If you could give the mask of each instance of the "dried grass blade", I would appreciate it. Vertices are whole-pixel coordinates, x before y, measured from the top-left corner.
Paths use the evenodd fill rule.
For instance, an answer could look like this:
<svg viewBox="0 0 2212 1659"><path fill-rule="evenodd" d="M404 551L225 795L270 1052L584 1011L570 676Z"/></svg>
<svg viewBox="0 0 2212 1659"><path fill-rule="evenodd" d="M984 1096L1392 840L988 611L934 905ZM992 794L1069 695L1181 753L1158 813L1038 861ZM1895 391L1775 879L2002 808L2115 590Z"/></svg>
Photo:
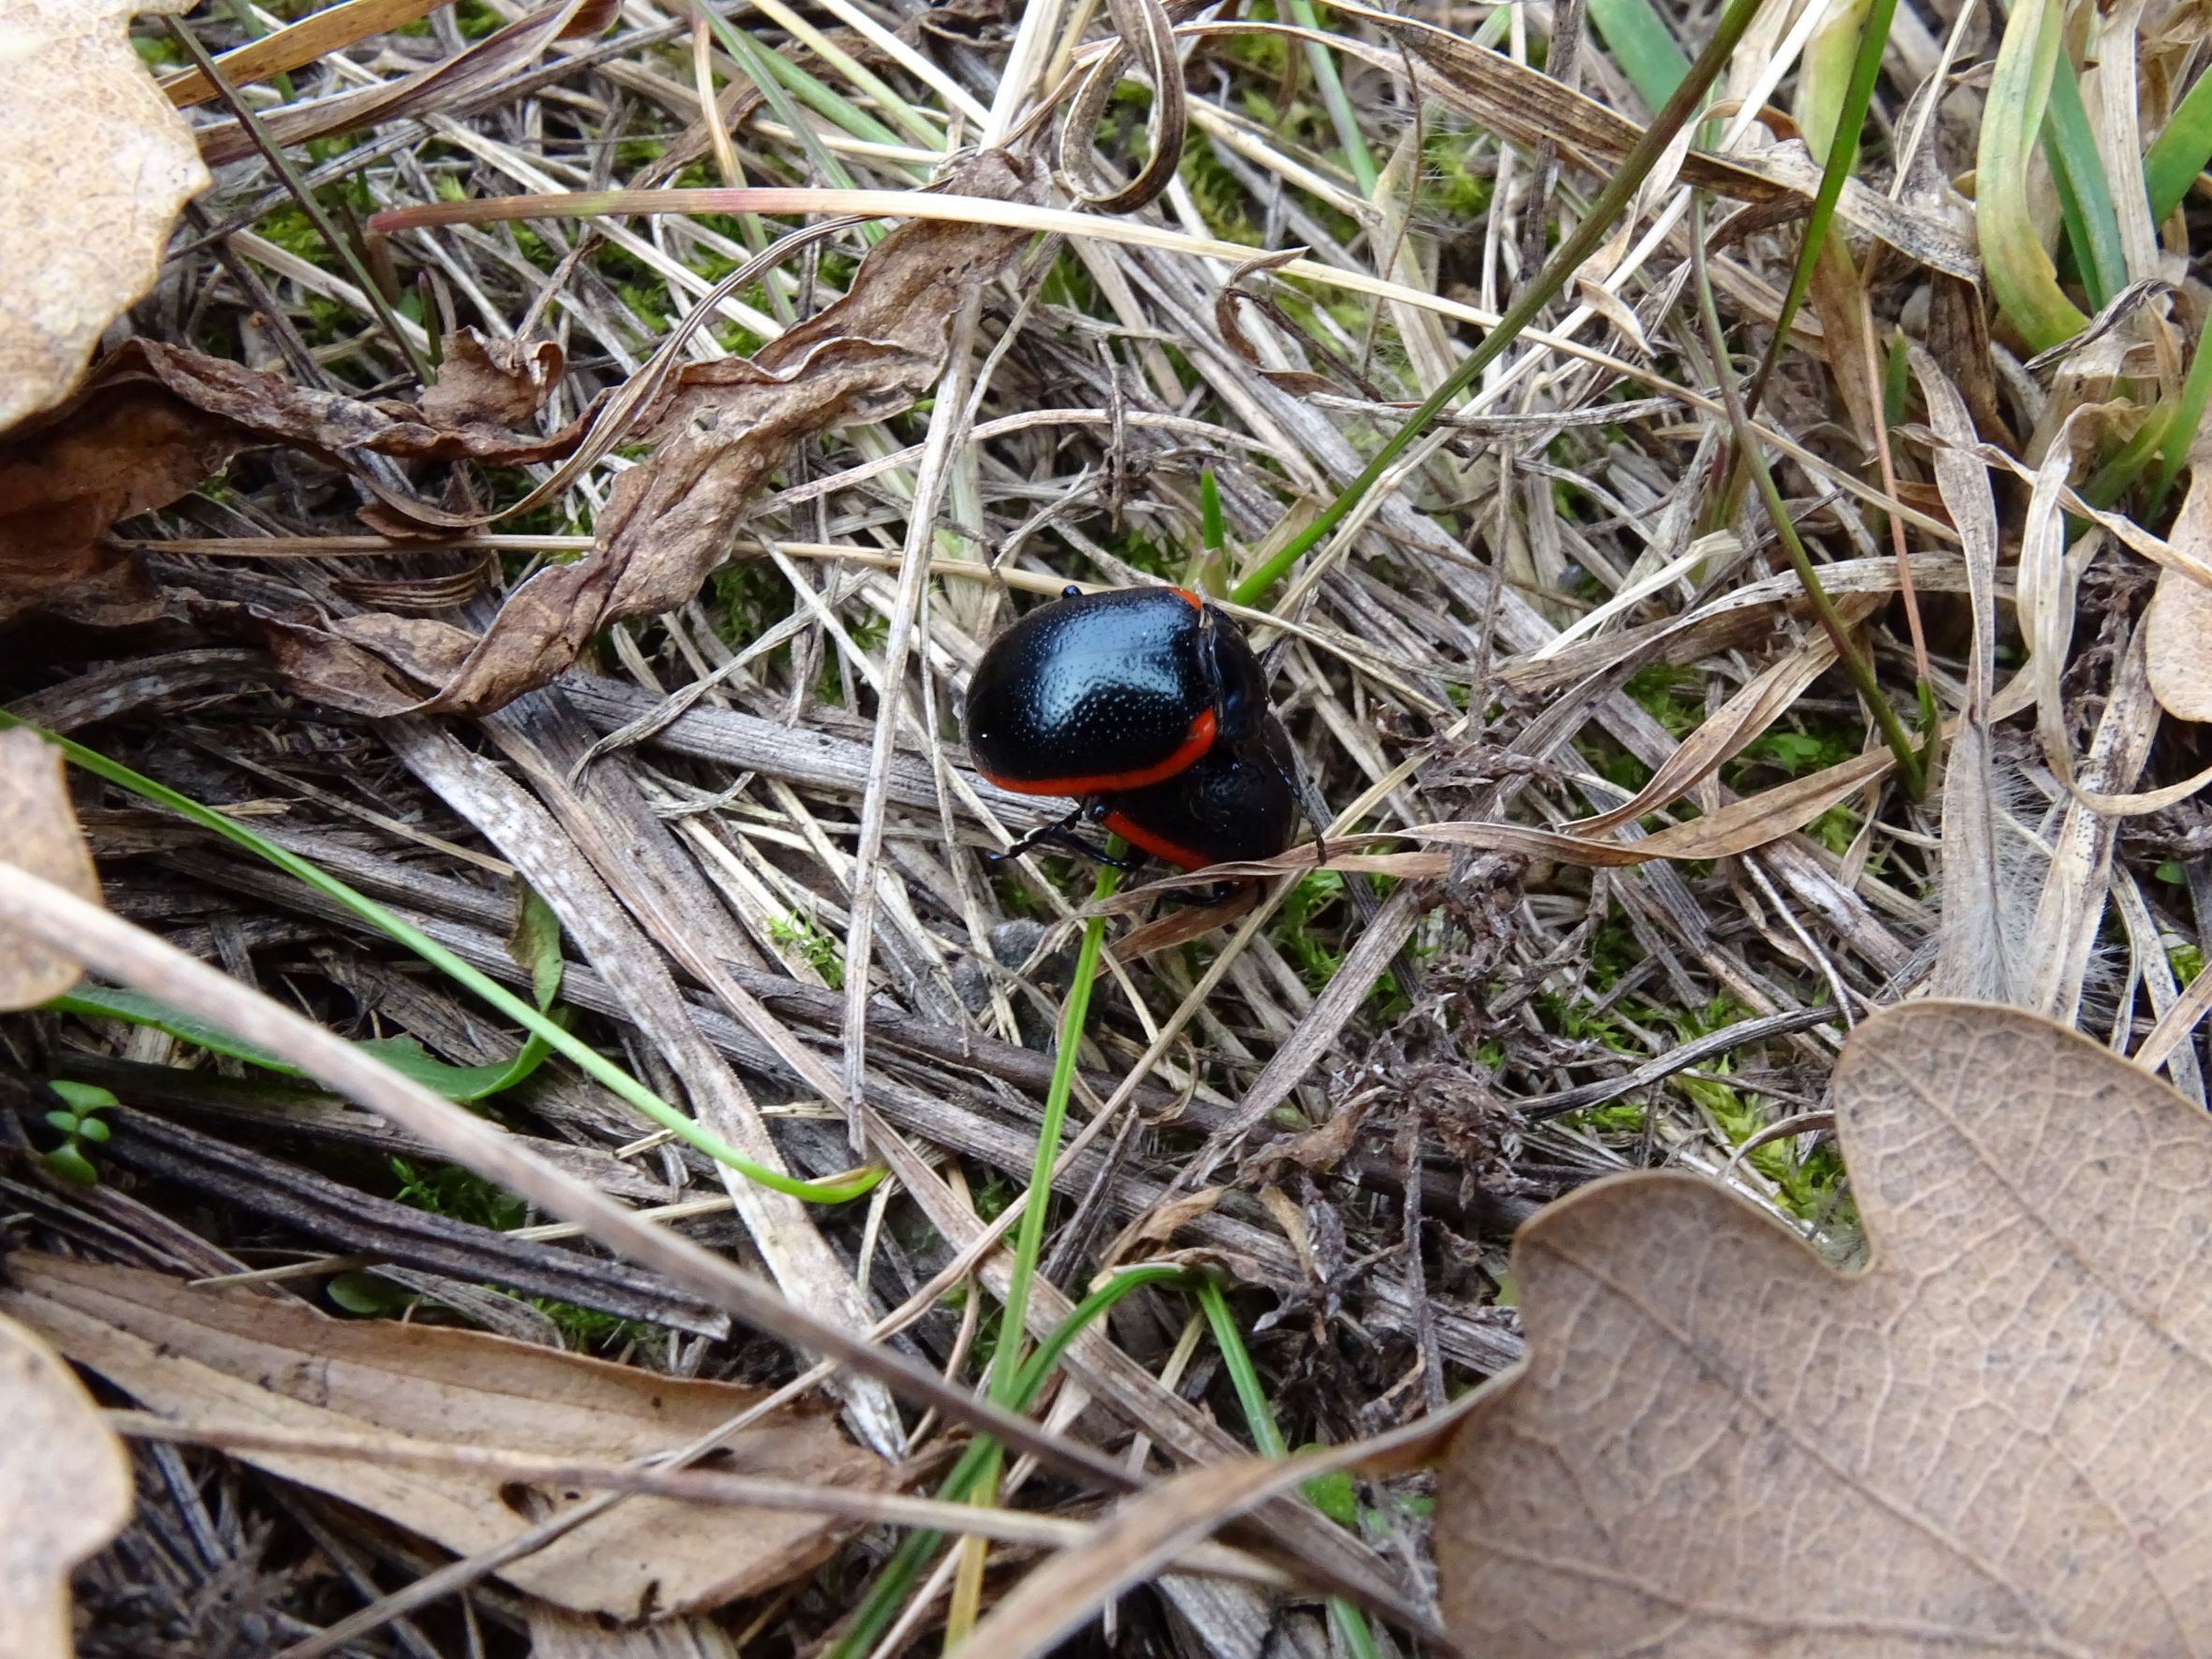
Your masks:
<svg viewBox="0 0 2212 1659"><path fill-rule="evenodd" d="M564 0L530 12L434 67L397 80L328 98L272 110L260 118L272 141L286 146L418 113L451 109L479 95L536 59L573 26L593 0ZM201 159L212 168L253 154L253 139L235 120L199 129Z"/></svg>
<svg viewBox="0 0 2212 1659"><path fill-rule="evenodd" d="M0 863L0 922L35 939L65 944L95 972L168 1001L273 1052L434 1146L444 1155L585 1230L618 1254L662 1273L749 1324L802 1348L817 1351L1085 1482L1121 1492L1133 1483L1119 1464L947 1384L936 1373L792 1303L768 1284L688 1240L640 1219L588 1185L522 1149L503 1131L428 1092L303 1017L154 937L7 864Z"/></svg>
<svg viewBox="0 0 2212 1659"><path fill-rule="evenodd" d="M216 66L236 85L253 84L303 66L375 35L386 34L428 15L452 0L342 0L342 4L324 7L287 26L215 57ZM210 77L195 67L162 80L159 89L180 109L205 103L218 95Z"/></svg>
<svg viewBox="0 0 2212 1659"><path fill-rule="evenodd" d="M1942 821L1942 939L1934 982L1941 994L2001 1001L2015 1000L2019 927L2026 922L2024 894L2016 893L2006 873L2018 877L2018 860L2001 858L1998 796L1993 774L1989 710L1994 692L1998 518L1987 470L1966 452L1975 430L1962 398L1930 356L1914 344L1909 361L1922 386L1933 428L1945 442L1933 454L1937 486L1962 540L1972 627L1965 701L1944 775Z"/></svg>

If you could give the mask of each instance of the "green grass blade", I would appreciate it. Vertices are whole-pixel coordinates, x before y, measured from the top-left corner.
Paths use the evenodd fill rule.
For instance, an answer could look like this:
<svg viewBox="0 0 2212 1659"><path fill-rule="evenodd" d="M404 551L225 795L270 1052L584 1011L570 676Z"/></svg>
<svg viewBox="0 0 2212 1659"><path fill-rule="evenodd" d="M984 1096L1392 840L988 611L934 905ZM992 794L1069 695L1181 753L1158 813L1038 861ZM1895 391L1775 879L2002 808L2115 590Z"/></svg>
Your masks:
<svg viewBox="0 0 2212 1659"><path fill-rule="evenodd" d="M1373 200L1379 180L1379 170L1369 149L1358 115L1344 86L1332 54L1317 41L1303 42L1305 54L1348 167L1362 197ZM1323 29L1313 0L1290 0L1290 20L1300 27L1318 33Z"/></svg>
<svg viewBox="0 0 2212 1659"><path fill-rule="evenodd" d="M1051 1198L1051 1173L1058 1154L1089 1002L1103 945L1104 918L1095 916L1085 923L1078 957L1062 1016L1054 1069L1048 1086L1026 1206L1017 1231L992 1376L992 1396L996 1402L1014 1409L1024 1375L1017 1363L1026 1326L1027 1298L1041 1252L1043 1228ZM1099 869L1093 896L1099 901L1112 895L1120 873L1112 864Z"/></svg>
<svg viewBox="0 0 2212 1659"><path fill-rule="evenodd" d="M209 1052L295 1078L308 1075L280 1057L151 996L130 990L80 985L43 1005L53 1011L113 1020L157 1030ZM490 1098L528 1079L551 1051L548 1044L532 1033L508 1061L472 1066L454 1065L435 1059L410 1035L357 1042L354 1045L406 1077L454 1101L467 1103Z"/></svg>
<svg viewBox="0 0 2212 1659"><path fill-rule="evenodd" d="M2212 72L2200 73L2145 156L2144 175L2154 219L2163 221L2180 203L2212 158Z"/></svg>
<svg viewBox="0 0 2212 1659"><path fill-rule="evenodd" d="M858 1659L869 1652L896 1614L925 1564L944 1540L944 1534L925 1529L909 1533L885 1564L824 1659ZM1074 1339L1124 1296L1146 1285L1165 1286L1183 1282L1189 1276L1185 1269L1163 1266L1142 1266L1123 1270L1086 1296L1021 1367L1010 1398L1013 1409L1026 1410ZM968 1501L986 1476L995 1476L998 1448L997 1441L982 1439L970 1443L939 1488L938 1497L952 1502Z"/></svg>
<svg viewBox="0 0 2212 1659"><path fill-rule="evenodd" d="M2030 190L2034 150L2039 140L2058 59L2062 50L2063 0L2017 0L2006 23L1986 103L1977 158L1977 232L1989 285L2001 309L2034 353L2049 349L2078 334L2088 321L2060 290L2033 214Z"/></svg>
<svg viewBox="0 0 2212 1659"><path fill-rule="evenodd" d="M1284 1458L1288 1450L1222 1289L1208 1278L1198 1285L1198 1296L1253 1439L1262 1456ZM1330 1623L1343 1637L1354 1659L1374 1659L1377 1650L1364 1614L1344 1599L1332 1596L1328 1603Z"/></svg>
<svg viewBox="0 0 2212 1659"><path fill-rule="evenodd" d="M2155 516L2181 468L2189 461L2212 390L2212 332L2210 327L2199 336L2174 413L2161 435L2159 460L2146 502L2145 517Z"/></svg>
<svg viewBox="0 0 2212 1659"><path fill-rule="evenodd" d="M1590 24L1649 109L1662 109L1690 72L1691 63L1649 0L1588 0L1587 13Z"/></svg>
<svg viewBox="0 0 2212 1659"><path fill-rule="evenodd" d="M808 1202L839 1203L863 1196L880 1183L886 1171L880 1166L828 1182L806 1182L756 1163L692 1120L540 1011L517 997L415 926L340 880L225 815L91 749L0 712L0 729L19 727L35 732L80 767L124 790L167 808L248 851L328 898L447 976L568 1059L657 1125L757 1184Z"/></svg>
<svg viewBox="0 0 2212 1659"><path fill-rule="evenodd" d="M2055 64L2044 134L2067 239L2091 304L2100 310L2127 284L2128 277L2116 212L2074 68L2062 51Z"/></svg>
<svg viewBox="0 0 2212 1659"><path fill-rule="evenodd" d="M1833 128L1827 138L1823 177L1803 233L1797 259L1766 352L1743 397L1747 411L1757 410L1766 384L1789 336L1791 326L1811 287L1823 248L1826 243L1842 189L1854 171L1869 107L1895 16L1896 0L1872 0L1861 29L1849 77L1835 113Z"/></svg>

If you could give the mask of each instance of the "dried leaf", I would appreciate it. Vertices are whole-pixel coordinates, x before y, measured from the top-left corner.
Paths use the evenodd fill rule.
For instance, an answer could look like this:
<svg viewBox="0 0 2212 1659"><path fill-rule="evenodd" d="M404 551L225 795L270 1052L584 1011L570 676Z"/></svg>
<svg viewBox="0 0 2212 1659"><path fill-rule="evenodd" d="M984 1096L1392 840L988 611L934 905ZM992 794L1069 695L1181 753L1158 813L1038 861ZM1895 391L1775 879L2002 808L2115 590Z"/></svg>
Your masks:
<svg viewBox="0 0 2212 1659"><path fill-rule="evenodd" d="M2147 650L2150 685L2160 706L2176 718L2199 722L2212 721L2212 589L2171 564L2162 568L2147 616ZM2168 536L2169 544L2206 564L2212 560L2212 466L2193 466L2190 488Z"/></svg>
<svg viewBox="0 0 2212 1659"><path fill-rule="evenodd" d="M1987 468L1961 450L1973 445L1973 429L1965 400L1929 354L1914 346L1909 361L1923 387L1931 423L1944 443L1932 452L1937 486L1961 538L1972 627L1969 668L1957 733L1945 756L1943 793L1941 870L1942 935L1933 987L1945 995L2007 1002L2017 1001L2020 946L2033 909L2016 839L2002 837L1998 817L2003 801L1987 715L1994 693L1996 575L2001 532Z"/></svg>
<svg viewBox="0 0 2212 1659"><path fill-rule="evenodd" d="M1138 1245L1150 1243L1165 1244L1186 1223L1211 1213L1228 1189L1217 1186L1201 1188L1148 1209L1133 1219L1101 1256L1101 1268L1110 1267L1125 1259Z"/></svg>
<svg viewBox="0 0 2212 1659"><path fill-rule="evenodd" d="M472 327L447 335L443 343L443 357L436 384L425 389L417 401L423 418L443 430L457 431L487 427L504 432L532 419L551 395L563 373L564 358L560 346L548 339L531 343L515 335L489 342Z"/></svg>
<svg viewBox="0 0 2212 1659"><path fill-rule="evenodd" d="M575 445L589 415L546 438L508 432L484 417L488 410L520 407L519 379L549 394L559 349L545 344L504 369L486 352L481 369L470 363L471 344L458 336L447 343L462 358L458 386L441 402L434 389L421 408L396 400L365 401L292 384L279 376L144 339L133 339L102 361L75 397L52 415L0 441L0 621L27 608L70 609L98 623L139 619L159 608L156 599L98 539L113 523L182 498L248 447L272 443L308 451L342 466L362 450L411 460L473 459L517 465L558 457ZM487 383L504 376L508 385L496 394Z"/></svg>
<svg viewBox="0 0 2212 1659"><path fill-rule="evenodd" d="M68 1577L74 1567L108 1543L131 1517L133 1488L128 1460L83 1388L49 1346L9 1319L0 1317L0 1652L15 1659L66 1659L71 1652Z"/></svg>
<svg viewBox="0 0 2212 1659"><path fill-rule="evenodd" d="M939 378L961 295L997 275L1028 240L1025 231L917 220L892 232L866 256L846 297L762 348L753 357L696 365L685 370L650 417L661 440L652 456L618 477L598 523L598 546L585 559L542 570L514 593L464 665L418 708L426 712L478 713L501 706L566 670L593 635L623 618L668 610L688 601L706 575L728 558L744 505L800 441L836 426L879 419L906 408ZM1000 197L1023 196L1030 182L1020 164L998 151L973 156L948 184L951 190Z"/></svg>
<svg viewBox="0 0 2212 1659"><path fill-rule="evenodd" d="M176 214L209 181L187 124L156 90L128 39L127 23L134 11L185 11L183 0L0 0L0 432L65 397L106 326L152 286Z"/></svg>
<svg viewBox="0 0 2212 1659"><path fill-rule="evenodd" d="M2212 721L2212 590L2171 566L2161 573L2148 614L2148 668L2152 689L2161 707L2176 718L2196 722Z"/></svg>
<svg viewBox="0 0 2212 1659"><path fill-rule="evenodd" d="M1531 1359L1487 1390L1453 1443L1439 1481L1436 1550L1446 1619L1468 1650L1500 1656L1640 1652L1710 1655L2173 1654L2212 1644L2212 1605L2195 1591L2212 1570L2212 1516L2202 1502L2209 1463L2198 1431L2212 1314L2194 1242L2212 1231L2212 1124L2166 1087L2096 1043L2020 1011L1929 1000L1879 1013L1852 1036L1834 1077L1832 1103L1873 1260L1866 1272L1843 1275L1718 1185L1673 1173L1638 1173L1588 1186L1524 1229L1514 1250Z"/></svg>
<svg viewBox="0 0 2212 1659"><path fill-rule="evenodd" d="M97 903L101 895L96 875L67 795L61 751L30 732L17 729L0 732L0 857L81 897ZM0 1011L35 1007L68 989L80 977L80 965L42 945L0 932Z"/></svg>
<svg viewBox="0 0 2212 1659"><path fill-rule="evenodd" d="M0 1292L0 1307L153 1410L204 1427L284 1427L339 1435L386 1433L423 1441L488 1446L573 1459L627 1459L670 1448L703 1435L759 1402L757 1390L682 1379L469 1332L388 1322L331 1320L300 1304L237 1291L197 1289L158 1274L19 1253L7 1261L15 1288ZM656 1497L635 1497L502 1571L511 1583L560 1607L625 1618L704 1608L775 1585L808 1569L837 1543L839 1528L814 1516L690 1506ZM588 1494L519 1489L483 1473L284 1453L241 1453L262 1469L346 1499L462 1554L488 1549ZM785 1410L736 1435L720 1467L827 1484L871 1483L882 1465L843 1440L825 1413Z"/></svg>

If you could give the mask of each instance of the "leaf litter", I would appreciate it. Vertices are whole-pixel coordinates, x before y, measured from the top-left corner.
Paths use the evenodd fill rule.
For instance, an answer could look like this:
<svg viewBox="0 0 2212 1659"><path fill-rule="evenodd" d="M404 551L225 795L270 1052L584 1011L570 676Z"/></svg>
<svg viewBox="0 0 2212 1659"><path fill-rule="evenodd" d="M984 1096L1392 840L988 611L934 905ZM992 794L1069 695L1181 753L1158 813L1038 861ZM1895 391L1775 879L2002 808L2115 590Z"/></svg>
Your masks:
<svg viewBox="0 0 2212 1659"><path fill-rule="evenodd" d="M0 1294L7 1314L171 1424L197 1430L275 1428L335 1437L386 1435L404 1451L440 1445L531 1452L575 1462L623 1460L655 1453L749 1414L766 1391L669 1376L461 1330L333 1319L288 1297L196 1288L158 1275L23 1255L11 1259L12 1288ZM621 1618L710 1608L804 1574L837 1546L837 1528L822 1518L734 1508L704 1511L647 1495L576 1529L505 1571L512 1583L564 1608ZM480 1473L423 1467L372 1455L340 1460L246 1452L268 1471L341 1498L463 1554L490 1547L583 1501L582 1492ZM724 1441L718 1468L822 1485L871 1484L882 1476L880 1461L844 1443L824 1412L801 1406L772 1414Z"/></svg>
<svg viewBox="0 0 2212 1659"><path fill-rule="evenodd" d="M1567 1614L1612 1617L1614 1591L1551 1596L1576 1515L1524 1481L1515 1539L1566 1538L1535 1566L1463 1569L1471 1429L1438 1478L1371 1438L1434 1436L1443 1404L1535 1344L1530 1371L1476 1395L1477 1427L1508 1419L1554 1377L1579 1452L1652 1452L1650 1427L1705 1410L1705 1373L1548 1350L1543 1271L1515 1266L1592 1215L1598 1269L1715 1320L1715 1350L1788 1368L1797 1413L1841 1399L1853 1364L1784 1337L1908 1260L1898 1216L2011 1215L1989 1172L2025 1177L2051 1142L1896 1172L1865 1126L1880 1067L1923 1096L1982 1052L1991 1073L2102 1077L2113 1114L2072 1132L2128 1181L2120 1104L2168 1119L2121 1062L2021 1015L1877 1011L1927 989L2008 1001L2067 1022L2200 1100L2207 831L2196 793L2204 492L2185 470L2205 381L2190 262L2202 208L2128 189L2147 143L2172 177L2212 154L2191 133L2203 32L2187 7L1990 22L1947 3L1899 8L1857 174L1822 216L1816 120L1842 104L1855 13L1764 7L1724 71L1725 99L1522 338L1308 551L1285 586L1241 595L1306 770L1336 813L1329 869L1296 849L1222 903L1174 882L1089 902L1089 872L1052 856L984 857L1061 809L995 790L965 764L958 691L984 644L1019 609L1069 581L1181 580L1221 592L1292 541L1535 280L1666 99L1651 30L1696 51L1719 20L1614 3L1594 16L1452 18L1459 32L1341 7L1288 25L1142 5L511 8L347 0L255 38L226 17L188 22L291 160L281 177L205 78L122 67L146 131L186 104L201 156L221 168L167 257L136 275L42 179L0 303L58 319L15 335L56 364L0 438L0 694L214 811L182 820L109 767L75 801L102 893L240 995L178 1009L157 959L7 1026L7 1242L27 1275L118 1275L197 1319L249 1305L364 1353L472 1352L532 1401L764 1380L808 1406L793 1472L926 1491L960 1447L1052 1085L1051 1031L1089 917L1111 943L1072 1085L1076 1122L1029 1300L1035 1341L1118 1273L1203 1273L1224 1280L1248 1353L1218 1352L1187 1279L1136 1291L1068 1348L1066 1379L1019 1441L1055 1470L1002 1488L1010 1523L892 1608L891 1647L973 1629L978 1652L1089 1624L1119 1650L1364 1652L1364 1619L1463 1647ZM742 1511L620 1489L522 1517L488 1465L140 1445L140 1515L82 1574L85 1652L193 1651L220 1572L251 1652L397 1640L415 1652L813 1650L853 1640L903 1526L779 1513L804 1545L694 1565ZM1906 1604L1907 1547L1833 1552L1798 1574L1779 1476L1632 1535L1659 1550L1637 1606L1718 1608L1783 1651L1927 1633L1849 1623ZM1762 391L1760 436L1855 651L1909 711L1926 662L1945 767L1925 801L1901 785L1736 465L1714 384L1758 358L1806 233L1826 237L1810 306ZM515 1065L538 1011L749 1156L818 1185L880 1158L896 1179L842 1205L802 1204L716 1165L559 1050ZM2035 1389L2140 1250L2115 1206L2031 1282L2077 1300L2001 1356ZM1923 1340L1899 1443L1996 1372L1965 1316ZM2064 1564L1986 1576L2005 1631L2064 1631ZM283 858L305 858L518 994L513 1009L419 952ZM1714 363L1684 242L1686 191L1739 203L1704 250L1733 360ZM1139 1588L1243 1492L1274 1492L1211 1565ZM508 950L517 868L545 897L569 962ZM1652 1194L1695 1208L1704 1235L1654 1249L1625 1217ZM1996 1522L2049 1466L2016 1450L1975 1470ZM594 1461L565 1424L543 1451L585 1473L674 1448L645 1427ZM1282 1440L1337 1447L1339 1474L1265 1471L1234 1450ZM149 1388L185 1373L140 1339L71 1315ZM150 169L143 197L83 199L166 226L192 164ZM260 991L353 1041L268 1048ZM1700 1299L1713 1239L1768 1275L1723 1306ZM736 1603L614 1634L555 1606L567 1588L613 1614ZM2028 1222L1946 1256L1972 1288ZM396 1055L484 1119L375 1069ZM63 1117L95 1186L56 1178ZM868 226L839 205L952 214ZM281 1282L273 1293L187 1287L184 1276ZM144 56L181 68L163 29L136 31ZM1655 1638L1660 1651L1724 1651L1727 1636ZM1725 1461L1774 1430L1696 1442Z"/></svg>

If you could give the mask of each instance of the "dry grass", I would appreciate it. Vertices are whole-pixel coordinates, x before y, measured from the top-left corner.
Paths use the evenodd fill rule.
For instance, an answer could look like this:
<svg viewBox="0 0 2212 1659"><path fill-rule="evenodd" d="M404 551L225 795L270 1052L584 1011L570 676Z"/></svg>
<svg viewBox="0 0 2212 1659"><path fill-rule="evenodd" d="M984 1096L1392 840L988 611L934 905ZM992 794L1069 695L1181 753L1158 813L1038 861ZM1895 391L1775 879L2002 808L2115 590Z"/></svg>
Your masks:
<svg viewBox="0 0 2212 1659"><path fill-rule="evenodd" d="M1113 235L1045 235L1026 245L952 320L951 356L928 406L836 423L796 444L695 599L604 629L569 676L487 715L371 719L300 694L242 642L239 606L280 614L430 616L476 630L542 561L582 553L616 478L646 452L631 442L577 472L553 500L444 541L366 534L367 479L459 512L521 500L553 465L403 464L263 448L126 532L171 589L202 603L133 633L19 633L4 688L27 717L240 818L429 930L492 977L527 984L505 941L525 879L561 921L576 1032L750 1155L819 1180L887 1154L897 1177L836 1208L770 1196L663 1134L560 1059L483 1107L601 1190L765 1271L854 1332L910 1302L1027 1182L1091 872L1057 856L985 856L1041 819L980 781L957 744L958 689L983 645L1031 594L1191 575L1226 591L1358 475L1404 414L1445 379L1605 182L1550 143L1506 142L1468 115L1485 96L1354 20L1325 80L1300 43L1250 27L1178 36L1186 100L1149 100L1127 80L1057 140L1064 76L1109 37L1097 7L739 9L737 40L655 0L451 95L293 146L288 153L349 237L384 209L521 194L718 184L912 192L948 145L1011 136L1088 190L1131 176L1151 112L1184 124L1179 166ZM1951 776L1917 802L1878 761L1751 849L1630 862L1614 849L1882 749L1752 490L1731 487L1721 373L1748 380L1788 286L1803 220L1724 224L1710 263L1732 362L1719 371L1698 322L1681 186L1639 202L1635 236L1611 243L1288 580L1244 611L1334 835L1440 824L1562 831L1554 841L1473 830L1382 892L1335 871L1282 880L1252 916L1130 960L1112 957L1092 1004L1074 1092L1084 1133L1049 1221L1029 1324L1041 1334L1110 1261L1173 1258L1222 1275L1285 1441L1344 1441L1403 1425L1519 1355L1506 1251L1512 1227L1550 1198L1615 1169L1709 1171L1847 1257L1855 1247L1845 1172L1822 1137L1825 1082L1850 1025L1929 985L2004 996L2134 1051L2202 963L2206 825L2190 798L2090 811L2067 793L2054 753L2108 796L2187 779L2200 760L2193 727L2161 721L2139 638L2156 574L2202 538L2148 483L2100 500L2129 517L2077 544L2071 576L2059 527L2072 450L2084 489L2160 397L2178 400L2190 308L2161 296L2060 363L1953 279L1855 231L1816 284L1756 412L1790 513L1884 693L1910 720L1921 639ZM205 1164L117 1134L97 1189L58 1186L27 1156L2 1176L23 1241L204 1275L282 1270L317 1302L488 1325L681 1375L796 1375L795 1352L743 1330L720 1341L620 1309L487 1291L498 1268L385 1258L366 1278L342 1208L211 1203ZM417 1546L206 1452L145 1449L141 1519L86 1575L84 1652L261 1653L334 1624L425 1569ZM361 245L376 281L393 281L402 335L526 332L559 342L567 361L541 416L551 432L638 373L751 252L800 221L726 212L463 224ZM320 896L142 803L80 793L110 908L348 1037L409 1034L441 1059L507 1057L517 1040L469 997ZM138 334L365 396L415 386L391 327L259 158L225 167L134 315ZM158 1031L58 1014L10 1020L11 1056L244 1149L470 1229L545 1220L457 1171L389 1121L330 1105ZM1222 1453L1245 1420L1185 1291L1147 1289L1073 1357L1052 1428L1157 1471ZM1986 8L1900 7L1857 176L1914 226L1960 211L1948 182L1973 167L1996 50ZM672 359L677 368L749 355L851 284L879 228L856 225L715 297ZM297 100L397 80L522 15L505 0L467 0L292 72ZM1258 1591L1181 1581L1125 1602L1104 1639L1118 1651L1252 1652ZM749 1652L814 1652L855 1605L887 1547L866 1533L789 1593L729 1611ZM484 1580L356 1638L350 1652L517 1652L528 1610ZM1810 84L1834 95L1850 66L1774 0L1724 75L1722 95L1786 103ZM970 1385L1004 1255L970 1266L895 1339L908 1356ZM1425 1606L1420 1476L1360 1486L1363 1559L1399 1568ZM2131 11L2099 56L2138 65L2161 115L2199 53L2184 12ZM1581 6L1454 9L1447 20L1526 64ZM2193 276L2190 209L2138 228L2129 214L2125 276ZM880 1382L846 1384L849 1423L884 1452L925 1449ZM1640 125L1649 110L1584 31L1580 88ZM796 71L756 97L732 45L777 53ZM2203 1099L2195 1042L2168 1030L2170 1080ZM1201 541L1201 476L1218 485L1227 546ZM1221 245L1305 253L1288 269L1239 267ZM1037 1476L1018 1501L1056 1510L1077 1489ZM948 1601L917 1602L902 1630L930 1643ZM1327 1641L1312 1603L1280 1613L1297 1641ZM1899 330L1935 358L1885 378ZM699 126L701 85L718 89L728 129ZM240 37L230 15L193 26L211 49ZM1712 19L1669 14L1693 52Z"/></svg>

